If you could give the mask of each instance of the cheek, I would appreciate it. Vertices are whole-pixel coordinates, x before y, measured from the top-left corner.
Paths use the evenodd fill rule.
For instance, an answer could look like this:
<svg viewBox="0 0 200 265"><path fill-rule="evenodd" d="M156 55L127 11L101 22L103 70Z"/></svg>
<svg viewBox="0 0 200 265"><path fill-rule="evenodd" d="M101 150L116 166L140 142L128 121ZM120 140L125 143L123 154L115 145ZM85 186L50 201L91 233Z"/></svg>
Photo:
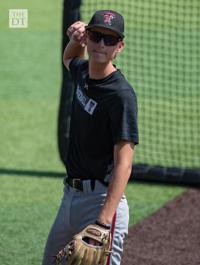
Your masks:
<svg viewBox="0 0 200 265"><path fill-rule="evenodd" d="M90 54L92 49L91 50L91 46L89 42L87 42L87 47L86 45L87 49L87 53Z"/></svg>
<svg viewBox="0 0 200 265"><path fill-rule="evenodd" d="M116 57L116 53L117 55L116 49L111 48L109 54L110 54L110 58L113 59Z"/></svg>
<svg viewBox="0 0 200 265"><path fill-rule="evenodd" d="M91 54L96 47L96 44L90 41L87 41L86 43L87 47L86 45L87 49L87 51L88 55L92 55Z"/></svg>

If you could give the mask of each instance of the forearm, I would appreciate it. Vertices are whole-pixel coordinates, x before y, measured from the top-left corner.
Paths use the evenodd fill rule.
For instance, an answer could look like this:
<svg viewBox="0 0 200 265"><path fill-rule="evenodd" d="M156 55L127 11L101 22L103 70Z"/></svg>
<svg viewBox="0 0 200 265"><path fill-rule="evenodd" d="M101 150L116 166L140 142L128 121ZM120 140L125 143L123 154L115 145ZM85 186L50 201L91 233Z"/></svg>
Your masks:
<svg viewBox="0 0 200 265"><path fill-rule="evenodd" d="M86 36L85 27L86 24L84 22L78 21L73 24L67 29L67 34L70 40L65 49L63 55L63 61L66 66L68 65L67 61L75 57L77 57L84 58L85 54L86 45L85 40Z"/></svg>
<svg viewBox="0 0 200 265"><path fill-rule="evenodd" d="M64 62L69 59L76 57L84 58L85 56L85 47L84 45L77 42L72 39L71 39L65 49L63 55L63 60Z"/></svg>
<svg viewBox="0 0 200 265"><path fill-rule="evenodd" d="M132 164L130 165L118 164L114 169L113 175L111 181L109 185L107 194L105 202L102 208L98 219L102 222L106 224L111 224L112 222L113 217L115 213L119 203L122 196L125 191L131 172L132 168Z"/></svg>

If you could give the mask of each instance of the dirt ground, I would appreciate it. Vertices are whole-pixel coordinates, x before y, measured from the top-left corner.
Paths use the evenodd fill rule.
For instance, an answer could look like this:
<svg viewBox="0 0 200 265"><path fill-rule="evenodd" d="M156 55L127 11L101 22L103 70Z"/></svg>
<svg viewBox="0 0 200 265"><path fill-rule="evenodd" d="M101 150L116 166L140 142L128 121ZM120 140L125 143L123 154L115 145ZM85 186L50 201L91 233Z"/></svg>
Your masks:
<svg viewBox="0 0 200 265"><path fill-rule="evenodd" d="M122 261L122 265L200 265L200 189L189 189L170 202L146 219L129 229L129 234L125 243L124 249L124 253Z"/></svg>

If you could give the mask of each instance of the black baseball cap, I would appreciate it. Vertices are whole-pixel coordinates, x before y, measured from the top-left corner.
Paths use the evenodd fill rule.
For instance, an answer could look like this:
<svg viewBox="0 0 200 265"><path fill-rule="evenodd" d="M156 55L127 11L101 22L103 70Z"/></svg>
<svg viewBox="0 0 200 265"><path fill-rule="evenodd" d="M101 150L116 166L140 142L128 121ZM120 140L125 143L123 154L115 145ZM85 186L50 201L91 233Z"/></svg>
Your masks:
<svg viewBox="0 0 200 265"><path fill-rule="evenodd" d="M111 10L99 10L95 12L95 13L92 17L89 23L86 27L86 30L95 27L99 27L109 29L117 33L122 38L124 38L124 19L122 15L115 11Z"/></svg>

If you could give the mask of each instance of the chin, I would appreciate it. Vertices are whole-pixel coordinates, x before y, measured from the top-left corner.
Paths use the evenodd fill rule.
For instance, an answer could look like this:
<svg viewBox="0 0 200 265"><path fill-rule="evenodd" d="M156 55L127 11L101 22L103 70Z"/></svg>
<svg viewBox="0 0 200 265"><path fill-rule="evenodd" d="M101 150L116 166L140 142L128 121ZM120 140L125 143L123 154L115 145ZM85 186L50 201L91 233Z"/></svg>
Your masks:
<svg viewBox="0 0 200 265"><path fill-rule="evenodd" d="M97 55L94 55L90 57L90 61L91 60L96 63L103 64L107 63L108 61L107 57L106 59L105 56L99 55L101 56Z"/></svg>

